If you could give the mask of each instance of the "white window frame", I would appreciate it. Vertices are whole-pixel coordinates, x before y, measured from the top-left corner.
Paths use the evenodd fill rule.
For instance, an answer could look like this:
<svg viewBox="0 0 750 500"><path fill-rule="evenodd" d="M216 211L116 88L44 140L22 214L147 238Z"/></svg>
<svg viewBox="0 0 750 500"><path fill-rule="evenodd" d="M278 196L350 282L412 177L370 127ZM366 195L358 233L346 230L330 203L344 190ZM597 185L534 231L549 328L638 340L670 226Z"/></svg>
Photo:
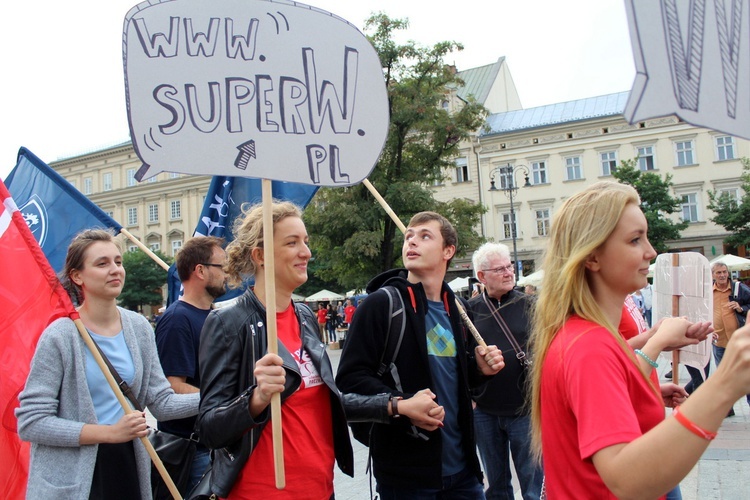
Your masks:
<svg viewBox="0 0 750 500"><path fill-rule="evenodd" d="M601 169L601 176L612 176L616 170L618 158L617 157L617 151L612 150L610 151L601 151L599 154Z"/></svg>
<svg viewBox="0 0 750 500"><path fill-rule="evenodd" d="M148 223L159 223L159 203L152 203L148 205Z"/></svg>
<svg viewBox="0 0 750 500"><path fill-rule="evenodd" d="M135 178L136 170L136 169L132 168L134 169L127 169L126 172L126 186L129 187L136 186L137 182Z"/></svg>
<svg viewBox="0 0 750 500"><path fill-rule="evenodd" d="M169 178L172 179L176 179L180 177L180 173L176 172L170 172L169 174Z"/></svg>
<svg viewBox="0 0 750 500"><path fill-rule="evenodd" d="M176 239L178 240L172 240L171 243L172 257L173 255L174 257L181 247L183 243L181 239Z"/></svg>
<svg viewBox="0 0 750 500"><path fill-rule="evenodd" d="M93 194L93 178L91 177L85 177L83 180L83 194L85 195L89 195Z"/></svg>
<svg viewBox="0 0 750 500"><path fill-rule="evenodd" d="M700 200L697 192L689 192L680 194L681 202L682 219L692 223L699 222L700 220Z"/></svg>
<svg viewBox="0 0 750 500"><path fill-rule="evenodd" d="M471 181L468 163L468 159L465 157L460 157L455 160L455 173L456 183L463 183Z"/></svg>
<svg viewBox="0 0 750 500"><path fill-rule="evenodd" d="M105 192L114 190L113 189L113 174L110 172L106 172L102 174L102 179L103 191Z"/></svg>
<svg viewBox="0 0 750 500"><path fill-rule="evenodd" d="M136 207L128 207L126 211L127 213L127 225L130 226L134 226L138 225L138 208Z"/></svg>
<svg viewBox="0 0 750 500"><path fill-rule="evenodd" d="M728 194L732 200L735 208L739 206L742 200L742 195L740 187L729 187L717 189L716 193L717 195L717 199L722 197L724 194Z"/></svg>
<svg viewBox="0 0 750 500"><path fill-rule="evenodd" d="M549 235L551 219L551 208L540 208L535 210L536 234L541 237L545 237Z"/></svg>
<svg viewBox="0 0 750 500"><path fill-rule="evenodd" d="M153 243L149 244L149 246L150 250L155 251L159 251L160 249L160 243L156 242L157 243Z"/></svg>
<svg viewBox="0 0 750 500"><path fill-rule="evenodd" d="M574 155L572 156L568 156L564 158L565 166L565 170L566 180L570 181L575 180L583 180L583 168L582 157L579 155Z"/></svg>
<svg viewBox="0 0 750 500"><path fill-rule="evenodd" d="M657 169L655 161L655 147L652 145L646 145L644 146L637 146L636 149L637 160L639 169L643 172L653 171Z"/></svg>
<svg viewBox="0 0 750 500"><path fill-rule="evenodd" d="M182 218L181 211L181 200L177 199L178 200L170 200L170 220L178 220Z"/></svg>
<svg viewBox="0 0 750 500"><path fill-rule="evenodd" d="M503 239L507 240L511 240L513 237L514 232L517 238L518 233L517 228L518 217L518 213L514 211L513 216L513 220L511 220L511 211L501 212L502 227L502 231Z"/></svg>
<svg viewBox="0 0 750 500"><path fill-rule="evenodd" d="M681 140L679 141L674 141L675 155L676 166L680 167L685 166L695 165L694 140Z"/></svg>
<svg viewBox="0 0 750 500"><path fill-rule="evenodd" d="M133 244L129 244L127 248L127 252L135 252L139 250L139 248L138 246Z"/></svg>
<svg viewBox="0 0 750 500"><path fill-rule="evenodd" d="M549 184L549 178L548 173L547 164L546 160L537 161L531 162L531 183L534 185Z"/></svg>
<svg viewBox="0 0 750 500"><path fill-rule="evenodd" d="M716 158L718 161L731 160L736 158L735 151L735 144L734 137L730 136L715 136L714 141L716 154Z"/></svg>

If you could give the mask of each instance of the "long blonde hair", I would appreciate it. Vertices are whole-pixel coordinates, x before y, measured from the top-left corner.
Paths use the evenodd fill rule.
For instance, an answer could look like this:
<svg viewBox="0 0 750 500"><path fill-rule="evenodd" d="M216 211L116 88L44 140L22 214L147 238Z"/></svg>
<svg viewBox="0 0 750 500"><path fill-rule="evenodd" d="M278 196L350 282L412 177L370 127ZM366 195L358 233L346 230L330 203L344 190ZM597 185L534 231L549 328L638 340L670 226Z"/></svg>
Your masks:
<svg viewBox="0 0 750 500"><path fill-rule="evenodd" d="M255 274L257 270L255 262L252 257L252 251L256 248L263 248L263 212L261 203L249 206L243 206L244 217L236 219L233 229L235 239L226 247L227 261L225 267L230 288L237 288L242 284L243 280ZM302 218L302 211L298 206L290 202L284 202L274 201L272 205L272 217L274 228L282 220L288 217Z"/></svg>
<svg viewBox="0 0 750 500"><path fill-rule="evenodd" d="M626 352L630 352L625 342L617 332L618 326L611 323L595 300L588 282L585 265L589 256L607 240L617 225L624 210L628 204L640 205L640 199L635 189L628 185L607 181L600 181L567 199L555 215L552 222L549 242L545 254L542 267L545 273L544 284L541 288L533 317L529 348L534 354L530 383L530 392L532 435L532 449L538 460L541 456L541 386L542 368L551 343L572 313L607 328Z"/></svg>

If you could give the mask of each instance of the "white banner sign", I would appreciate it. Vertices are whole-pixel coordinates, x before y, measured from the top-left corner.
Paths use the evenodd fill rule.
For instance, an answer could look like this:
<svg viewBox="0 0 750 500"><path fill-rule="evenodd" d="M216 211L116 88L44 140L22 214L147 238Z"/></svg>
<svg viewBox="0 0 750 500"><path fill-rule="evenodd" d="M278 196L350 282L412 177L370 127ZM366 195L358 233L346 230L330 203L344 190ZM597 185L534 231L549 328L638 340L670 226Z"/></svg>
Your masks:
<svg viewBox="0 0 750 500"><path fill-rule="evenodd" d="M126 16L124 26L124 66L129 121L134 148L145 165L138 171L138 179L150 177L162 171L262 178L324 186L340 186L361 182L372 171L385 141L389 123L387 97L379 57L364 35L349 23L327 12L295 2L272 0L154 0L137 5Z"/></svg>
<svg viewBox="0 0 750 500"><path fill-rule="evenodd" d="M674 115L691 124L750 139L750 13L749 0L626 0L626 4L637 74L624 114L631 123L654 117Z"/></svg>

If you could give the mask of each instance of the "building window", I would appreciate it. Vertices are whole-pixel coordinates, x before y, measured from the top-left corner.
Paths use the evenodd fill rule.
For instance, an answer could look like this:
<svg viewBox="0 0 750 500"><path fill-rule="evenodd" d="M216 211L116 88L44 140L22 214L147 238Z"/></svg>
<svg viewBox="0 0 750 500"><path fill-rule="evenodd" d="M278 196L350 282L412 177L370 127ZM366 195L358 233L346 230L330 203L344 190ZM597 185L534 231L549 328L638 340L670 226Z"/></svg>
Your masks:
<svg viewBox="0 0 750 500"><path fill-rule="evenodd" d="M514 234L517 234L516 226L517 220L516 214L514 212L514 216L512 219L510 212L502 213L503 225L503 234L505 239L512 239Z"/></svg>
<svg viewBox="0 0 750 500"><path fill-rule="evenodd" d="M130 252L135 252L139 250L139 248L137 245L131 244L129 246L128 244L127 251Z"/></svg>
<svg viewBox="0 0 750 500"><path fill-rule="evenodd" d="M616 171L617 165L617 159L615 151L611 151L607 152L601 152L600 154L601 168L602 176L610 176Z"/></svg>
<svg viewBox="0 0 750 500"><path fill-rule="evenodd" d="M468 182L470 180L469 177L468 162L466 158L459 158L455 160L456 168L456 183Z"/></svg>
<svg viewBox="0 0 750 500"><path fill-rule="evenodd" d="M581 156L574 156L565 158L566 171L566 180L579 180L583 178L582 173L581 160Z"/></svg>
<svg viewBox="0 0 750 500"><path fill-rule="evenodd" d="M126 174L127 179L126 182L127 187L131 187L136 185L137 183L136 179L135 178L136 169L127 169Z"/></svg>
<svg viewBox="0 0 750 500"><path fill-rule="evenodd" d="M734 149L734 142L733 137L729 136L719 136L715 138L717 159L720 160L727 160L735 158Z"/></svg>
<svg viewBox="0 0 750 500"><path fill-rule="evenodd" d="M718 199L727 198L732 208L736 208L740 205L741 201L741 197L739 188L726 188L718 190L717 195L718 195Z"/></svg>
<svg viewBox="0 0 750 500"><path fill-rule="evenodd" d="M544 209L540 209L535 211L536 218L537 234L539 236L548 236L550 227L550 211L549 207Z"/></svg>
<svg viewBox="0 0 750 500"><path fill-rule="evenodd" d="M86 195L91 195L93 192L93 181L91 177L87 177L83 179L83 194Z"/></svg>
<svg viewBox="0 0 750 500"><path fill-rule="evenodd" d="M683 220L690 222L699 222L698 214L698 210L697 195L698 194L694 193L683 194L681 199L682 209L682 216Z"/></svg>
<svg viewBox="0 0 750 500"><path fill-rule="evenodd" d="M181 200L171 200L170 203L170 219L172 220L181 219Z"/></svg>
<svg viewBox="0 0 750 500"><path fill-rule="evenodd" d="M148 219L149 223L155 223L159 221L159 208L158 204L154 203L155 204L150 204L148 207Z"/></svg>
<svg viewBox="0 0 750 500"><path fill-rule="evenodd" d="M154 183L158 181L158 175L153 175L155 176L150 177L147 182L152 183Z"/></svg>
<svg viewBox="0 0 750 500"><path fill-rule="evenodd" d="M112 173L104 173L102 176L103 191L110 191L113 189L112 178Z"/></svg>
<svg viewBox="0 0 750 500"><path fill-rule="evenodd" d="M654 155L654 147L652 146L637 147L638 165L641 171L648 171L655 170Z"/></svg>
<svg viewBox="0 0 750 500"><path fill-rule="evenodd" d="M138 216L137 207L131 207L127 208L127 225L130 226L134 226L138 224Z"/></svg>
<svg viewBox="0 0 750 500"><path fill-rule="evenodd" d="M76 179L68 179L68 181L73 187L77 189L78 188L77 181Z"/></svg>
<svg viewBox="0 0 750 500"><path fill-rule="evenodd" d="M160 243L151 243L149 246L150 250L154 251L159 251L160 249Z"/></svg>
<svg viewBox="0 0 750 500"><path fill-rule="evenodd" d="M182 244L182 240L174 240L171 242L172 252L172 256L175 256L179 249L181 248Z"/></svg>
<svg viewBox="0 0 750 500"><path fill-rule="evenodd" d="M105 214L111 218L114 218L114 212L112 211L106 211Z"/></svg>
<svg viewBox="0 0 750 500"><path fill-rule="evenodd" d="M175 172L171 172L169 175L169 178L172 179L176 179L180 177L180 174Z"/></svg>
<svg viewBox="0 0 750 500"><path fill-rule="evenodd" d="M547 170L546 161L540 161L538 162L532 162L532 182L534 185L541 184L548 184Z"/></svg>
<svg viewBox="0 0 750 500"><path fill-rule="evenodd" d="M689 141L679 141L675 142L676 160L676 165L681 166L694 165L693 145L693 141L691 140Z"/></svg>

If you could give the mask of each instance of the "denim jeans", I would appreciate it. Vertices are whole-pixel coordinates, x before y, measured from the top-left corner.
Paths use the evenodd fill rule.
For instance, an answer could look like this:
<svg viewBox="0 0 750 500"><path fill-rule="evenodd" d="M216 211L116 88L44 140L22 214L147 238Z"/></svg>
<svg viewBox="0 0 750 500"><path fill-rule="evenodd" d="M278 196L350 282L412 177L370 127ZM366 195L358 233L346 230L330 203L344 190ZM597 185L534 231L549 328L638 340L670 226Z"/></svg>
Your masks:
<svg viewBox="0 0 750 500"><path fill-rule="evenodd" d="M713 353L715 362L717 367L718 367L724 355L726 348L713 345ZM746 395L746 399L749 405L750 405L750 394Z"/></svg>
<svg viewBox="0 0 750 500"><path fill-rule="evenodd" d="M679 485L672 490L668 492L665 496L666 500L682 500L681 490Z"/></svg>
<svg viewBox="0 0 750 500"><path fill-rule="evenodd" d="M481 500L485 498L482 485L474 474L467 468L461 472L450 476L443 477L443 489L421 488L411 488L395 487L378 483L377 490L380 495L381 500Z"/></svg>
<svg viewBox="0 0 750 500"><path fill-rule="evenodd" d="M199 481L208 468L210 463L210 450L202 447L199 447L196 451L193 459L189 486L187 491L189 492Z"/></svg>
<svg viewBox="0 0 750 500"><path fill-rule="evenodd" d="M477 408L473 411L479 451L489 486L485 493L488 500L513 499L514 493L511 481L510 459L511 453L524 500L539 499L542 487L543 471L540 465L536 464L530 453L530 420L529 416L503 417L492 415Z"/></svg>

